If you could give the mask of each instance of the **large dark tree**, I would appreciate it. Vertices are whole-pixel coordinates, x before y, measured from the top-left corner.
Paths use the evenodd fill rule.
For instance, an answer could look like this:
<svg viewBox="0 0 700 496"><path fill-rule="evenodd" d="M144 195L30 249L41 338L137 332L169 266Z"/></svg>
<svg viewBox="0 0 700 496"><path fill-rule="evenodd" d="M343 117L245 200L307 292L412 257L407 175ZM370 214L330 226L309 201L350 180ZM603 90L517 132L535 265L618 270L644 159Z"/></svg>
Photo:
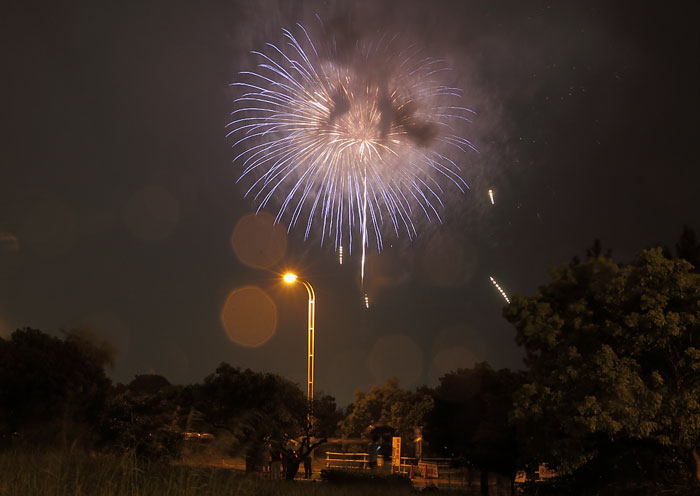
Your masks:
<svg viewBox="0 0 700 496"><path fill-rule="evenodd" d="M308 412L308 404L301 390L293 383L277 375L254 372L248 369L243 370L222 362L215 372L204 379L203 383L187 387L185 391L183 405L187 410L193 409L202 414L213 433L226 433L236 440L231 447L232 454L240 452L246 454L247 470L256 470L266 458L266 450L270 443L284 443L286 439L292 438L303 432Z"/></svg>
<svg viewBox="0 0 700 496"><path fill-rule="evenodd" d="M461 369L451 372L440 378L439 385L433 390L434 408L428 416L425 435L432 448L443 456L456 456L463 457L482 471L482 490L487 490L488 472L497 472L513 478L515 474L518 451L514 428L509 425L509 412L511 411L514 393L523 381L524 375L507 369L493 370L487 363L480 363L469 369Z"/></svg>
<svg viewBox="0 0 700 496"><path fill-rule="evenodd" d="M313 422L313 431L316 436L326 438L333 437L337 434L339 422L343 419L343 412L338 408L334 397L326 394L316 394L312 409L314 421Z"/></svg>
<svg viewBox="0 0 700 496"><path fill-rule="evenodd" d="M368 392L356 391L353 403L349 407L347 416L340 422L339 431L345 437L359 437L366 434L371 426L383 425L392 427L402 439L404 451L413 445L415 428L424 426L425 417L433 406L433 399L423 391L409 391L399 388L398 378L389 379L383 386L373 386Z"/></svg>
<svg viewBox="0 0 700 496"><path fill-rule="evenodd" d="M182 387L170 385L166 378L158 375L139 375L127 386L120 385L112 391L105 405L101 425L101 447L148 460L169 460L179 458L182 451L184 434L179 424L180 417L178 405Z"/></svg>
<svg viewBox="0 0 700 496"><path fill-rule="evenodd" d="M697 453L700 433L700 275L692 273L688 261L663 257L661 248L642 251L632 263L620 266L607 257L592 257L582 263L568 265L552 270L550 282L529 298L515 296L503 313L517 328L517 341L527 351L528 381L516 395L514 418L526 434L524 445L535 459L551 461L562 474L575 471L615 445L631 446L640 441L680 450L689 462L698 461L692 473L700 479L700 458Z"/></svg>
<svg viewBox="0 0 700 496"><path fill-rule="evenodd" d="M41 444L61 442L91 441L95 435L101 412L110 384L103 367L110 358L108 353L93 344L83 332L68 332L64 340L34 329L27 328L13 332L8 340L0 338L0 432L5 442L12 438L33 444Z"/></svg>
<svg viewBox="0 0 700 496"><path fill-rule="evenodd" d="M684 225L679 241L676 243L675 248L676 256L691 263L695 272L700 272L700 245L696 237L695 231L687 225Z"/></svg>

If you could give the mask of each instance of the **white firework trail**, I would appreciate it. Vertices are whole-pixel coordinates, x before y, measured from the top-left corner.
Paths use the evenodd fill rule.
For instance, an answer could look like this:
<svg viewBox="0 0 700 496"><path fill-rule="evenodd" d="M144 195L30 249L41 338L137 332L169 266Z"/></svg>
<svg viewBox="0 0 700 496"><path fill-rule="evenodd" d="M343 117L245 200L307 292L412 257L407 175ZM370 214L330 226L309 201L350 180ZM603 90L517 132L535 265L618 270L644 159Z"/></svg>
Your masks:
<svg viewBox="0 0 700 496"><path fill-rule="evenodd" d="M242 81L231 84L241 90L227 127L234 148L240 150L233 161L241 167L240 181L249 182L245 195L253 198L259 211L272 201L278 203L276 221L286 223L289 231L302 222L306 240L315 224L319 226L321 243L331 237L336 249L344 243L352 254L354 234L359 232L362 248L362 278L363 282L366 250L372 244L381 252L383 231L390 230L398 237L402 232L412 239L418 232L416 225L419 218L441 221L439 210L444 207L441 197L449 184L463 193L468 187L458 161L476 147L459 132L475 112L459 104L463 91L443 82L450 70L444 61L426 56L419 47L398 48L397 37L370 42L357 42L351 51L340 56L335 39L318 46L304 27L298 23L298 35L283 29L284 45L266 44L267 50L254 52L261 60L255 71L241 71Z"/></svg>

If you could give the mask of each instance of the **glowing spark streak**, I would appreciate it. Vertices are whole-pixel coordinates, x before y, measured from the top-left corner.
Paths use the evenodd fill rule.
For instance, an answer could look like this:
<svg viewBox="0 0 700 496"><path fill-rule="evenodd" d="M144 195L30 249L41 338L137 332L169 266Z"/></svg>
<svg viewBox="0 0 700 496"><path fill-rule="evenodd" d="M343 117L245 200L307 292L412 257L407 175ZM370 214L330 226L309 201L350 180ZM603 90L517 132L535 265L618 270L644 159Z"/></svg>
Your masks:
<svg viewBox="0 0 700 496"><path fill-rule="evenodd" d="M490 199L490 200L493 206L495 204L494 199L494 194L492 189L489 189L488 192Z"/></svg>
<svg viewBox="0 0 700 496"><path fill-rule="evenodd" d="M364 288L364 283L365 265L366 255L367 233L366 223L367 217L367 177L366 164L365 162L364 171L364 190L362 230L362 246L361 269L361 288Z"/></svg>
<svg viewBox="0 0 700 496"><path fill-rule="evenodd" d="M340 245L338 251L338 256L339 264L342 265L343 263L343 249L342 245Z"/></svg>
<svg viewBox="0 0 700 496"><path fill-rule="evenodd" d="M309 238L313 222L321 225L321 242L330 237L338 248L347 239L350 254L353 248L353 235L361 228L363 282L366 254L373 236L378 251L382 249L383 226L391 226L397 237L402 230L411 238L417 235L416 221L418 217L441 221L436 207L442 207L443 182L453 183L462 193L468 188L454 155L476 149L470 141L456 134L461 122L471 122L470 115L475 113L454 100L462 95L461 89L439 84L440 73L449 69L444 61L427 57L414 45L401 50L392 44L396 38L381 38L378 43L356 43L354 54L342 62L337 59L335 40L318 50L306 29L298 24L301 34L298 41L290 30L283 30L285 45L266 44L269 53L254 52L261 60L256 71L241 71L248 81L231 84L243 90L235 102L241 106L231 113L232 121L226 125L228 136L233 136L234 147L243 147L234 160L242 165L239 181L254 175L246 193L255 199L260 211L274 198L281 199L276 221L284 220L290 230L300 221L305 225L305 238ZM370 81L373 67L382 67L391 86L385 87Z"/></svg>
<svg viewBox="0 0 700 496"><path fill-rule="evenodd" d="M369 308L369 298L367 294L365 292L364 299L365 307L368 308Z"/></svg>
<svg viewBox="0 0 700 496"><path fill-rule="evenodd" d="M494 278L490 276L490 279L493 284L500 293L507 303L510 304L510 301L504 290L503 290L495 280Z"/></svg>

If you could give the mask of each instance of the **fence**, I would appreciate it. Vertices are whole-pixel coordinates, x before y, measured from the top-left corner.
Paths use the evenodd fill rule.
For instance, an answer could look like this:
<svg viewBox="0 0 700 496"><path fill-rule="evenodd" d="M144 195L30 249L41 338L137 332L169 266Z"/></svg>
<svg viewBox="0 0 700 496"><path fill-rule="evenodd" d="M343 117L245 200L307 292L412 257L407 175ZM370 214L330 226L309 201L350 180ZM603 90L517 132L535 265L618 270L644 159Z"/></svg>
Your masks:
<svg viewBox="0 0 700 496"><path fill-rule="evenodd" d="M326 452L326 468L336 468L360 470L368 468L369 460L369 454L360 452L351 453L337 452Z"/></svg>

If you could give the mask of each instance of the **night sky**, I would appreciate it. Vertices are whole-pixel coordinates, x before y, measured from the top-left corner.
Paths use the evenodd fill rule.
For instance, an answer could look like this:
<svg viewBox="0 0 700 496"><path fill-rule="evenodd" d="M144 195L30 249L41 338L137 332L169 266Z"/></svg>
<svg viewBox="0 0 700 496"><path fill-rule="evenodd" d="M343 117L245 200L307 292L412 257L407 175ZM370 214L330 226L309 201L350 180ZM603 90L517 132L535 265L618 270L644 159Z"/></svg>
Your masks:
<svg viewBox="0 0 700 496"><path fill-rule="evenodd" d="M583 254L597 237L619 262L645 247L675 244L685 223L700 230L698 142L700 33L691 3L586 2L291 2L273 2L9 2L0 20L3 110L0 156L0 335L27 326L58 334L60 329L89 326L120 350L112 378L123 383L142 373L159 373L175 383L199 382L221 362L284 375L303 386L306 378L306 294L301 286L282 286L277 273L290 266L311 281L317 292L317 388L348 404L354 392L398 375L404 388L434 383L446 371L485 360L497 367L522 368L522 354L514 342L514 330L501 316L504 301L488 279L492 275L508 293L531 294L547 280L547 269ZM356 252L340 265L332 246L304 240L302 232L271 231L277 238L246 236L237 249L275 258L275 247L287 245L278 262L265 271L243 264L232 248L232 234L255 208L236 181L240 173L225 128L234 107L231 83L257 62L248 52L281 41L281 28L314 21L314 13L360 36L397 33L453 66L455 83L465 90L463 101L479 115L464 131L481 153L466 155L460 164L471 191L446 194L443 224L421 224L418 239L387 240L387 250L369 257L366 287L372 306L365 310L359 286L359 260ZM276 324L276 331L260 347L243 346L229 339L222 323L222 310L232 290L253 286L263 290L271 310L244 317ZM243 302L223 319L257 307ZM488 199L489 187L495 191L495 206Z"/></svg>

